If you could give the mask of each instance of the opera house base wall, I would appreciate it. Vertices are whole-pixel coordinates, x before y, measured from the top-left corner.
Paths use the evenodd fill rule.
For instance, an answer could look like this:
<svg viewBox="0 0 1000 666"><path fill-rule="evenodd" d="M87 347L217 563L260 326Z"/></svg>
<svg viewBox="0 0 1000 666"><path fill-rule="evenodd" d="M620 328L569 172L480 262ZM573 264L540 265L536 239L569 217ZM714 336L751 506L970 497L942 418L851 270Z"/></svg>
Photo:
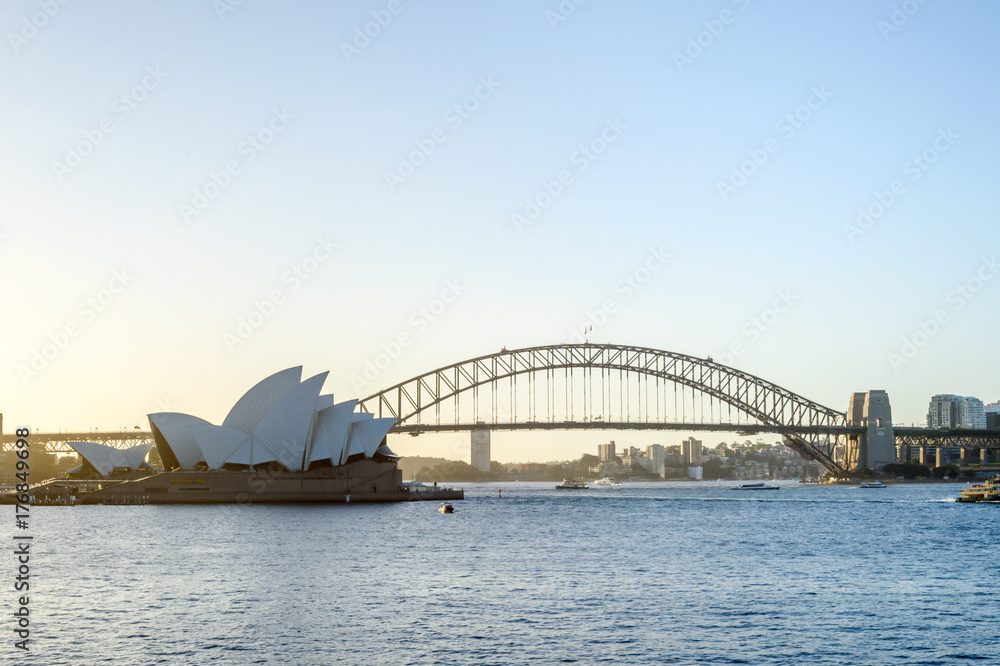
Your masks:
<svg viewBox="0 0 1000 666"><path fill-rule="evenodd" d="M319 503L427 501L457 499L464 499L464 490L424 487L415 492L402 484L402 473L394 462L381 462L370 460L360 460L336 467L329 467L303 472L241 471L175 471L155 473L110 484L76 498L77 504L235 504L313 502Z"/></svg>

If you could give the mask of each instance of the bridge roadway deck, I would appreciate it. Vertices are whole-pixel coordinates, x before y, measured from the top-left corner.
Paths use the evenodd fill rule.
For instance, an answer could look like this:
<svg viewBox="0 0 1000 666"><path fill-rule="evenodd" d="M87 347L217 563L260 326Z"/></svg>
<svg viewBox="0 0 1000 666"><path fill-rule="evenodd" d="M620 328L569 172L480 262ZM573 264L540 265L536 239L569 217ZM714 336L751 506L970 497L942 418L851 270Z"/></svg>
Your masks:
<svg viewBox="0 0 1000 666"><path fill-rule="evenodd" d="M75 452L67 445L71 441L81 441L94 442L111 445L117 448L126 448L147 442L152 439L152 433L148 431L133 430L116 432L109 431L87 432L32 432L28 439L33 446L42 445L48 452L62 452L71 453ZM13 433L4 433L0 439L0 451L6 451L13 450L15 442L19 438Z"/></svg>
<svg viewBox="0 0 1000 666"><path fill-rule="evenodd" d="M835 434L842 435L863 433L866 429L862 427L840 426L787 426L752 424L677 423L588 421L534 422L530 421L521 423L434 424L405 424L396 426L389 432L415 435L437 432L455 432L481 430L513 431L524 430L575 430L580 429L605 430L701 431L732 432L749 435L769 433L774 434Z"/></svg>

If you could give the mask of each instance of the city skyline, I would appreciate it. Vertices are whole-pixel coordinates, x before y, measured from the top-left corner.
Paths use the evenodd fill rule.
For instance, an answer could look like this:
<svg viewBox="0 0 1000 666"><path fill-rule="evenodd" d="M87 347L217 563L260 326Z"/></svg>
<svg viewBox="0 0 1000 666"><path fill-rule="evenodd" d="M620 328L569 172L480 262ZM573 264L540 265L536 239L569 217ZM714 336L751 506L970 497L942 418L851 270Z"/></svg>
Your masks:
<svg viewBox="0 0 1000 666"><path fill-rule="evenodd" d="M290 366L332 371L326 386L340 399L362 398L431 369L501 349L590 339L712 357L842 412L854 391L887 390L896 422L924 424L930 397L944 393L1000 400L989 350L997 326L995 190L994 68L1000 53L990 30L999 9L983 1L956 7L850 2L827 8L744 0L697 6L583 3L566 15L559 5L473 3L441 11L397 1L330 7L312 1L298 11L240 3L167 8L145 3L109 15L57 3L54 15L20 0L0 10L5 31L3 133L6 148L0 221L0 295L8 316L0 381L7 432L22 424L45 430L113 430L145 423L145 414L171 410L200 414L217 424L248 382ZM491 448L497 460L560 459L612 438L627 446L651 443L647 433L493 433ZM465 459L469 435L389 439L398 452ZM663 433L659 443L675 444L686 434Z"/></svg>

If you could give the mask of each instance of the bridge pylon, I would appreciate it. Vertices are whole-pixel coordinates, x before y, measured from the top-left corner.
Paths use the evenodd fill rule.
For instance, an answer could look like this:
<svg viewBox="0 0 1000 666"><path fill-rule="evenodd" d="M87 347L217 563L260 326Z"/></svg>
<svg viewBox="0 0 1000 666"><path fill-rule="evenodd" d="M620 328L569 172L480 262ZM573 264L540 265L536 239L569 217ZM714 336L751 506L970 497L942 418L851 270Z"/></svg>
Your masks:
<svg viewBox="0 0 1000 666"><path fill-rule="evenodd" d="M852 394L847 411L847 425L865 428L861 433L846 435L844 456L845 466L848 470L863 469L878 472L884 470L885 466L895 462L896 449L895 436L892 423L890 402L886 390L870 390Z"/></svg>

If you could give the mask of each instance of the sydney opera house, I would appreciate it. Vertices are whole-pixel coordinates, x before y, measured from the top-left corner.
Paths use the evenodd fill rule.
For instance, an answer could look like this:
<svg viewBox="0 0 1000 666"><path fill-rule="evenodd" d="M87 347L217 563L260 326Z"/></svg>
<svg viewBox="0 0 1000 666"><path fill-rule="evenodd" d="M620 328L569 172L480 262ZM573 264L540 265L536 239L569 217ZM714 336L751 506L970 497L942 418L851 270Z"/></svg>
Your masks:
<svg viewBox="0 0 1000 666"><path fill-rule="evenodd" d="M262 380L239 399L219 426L189 414L167 412L147 415L154 441L123 450L91 442L70 442L84 462L72 472L76 477L107 478L109 482L88 494L87 501L122 503L205 503L399 501L419 499L458 499L462 491L404 486L396 457L386 445L386 436L396 421L356 411L358 399L336 403L333 395L321 393L328 372L303 380L301 366L284 370ZM164 468L154 471L144 460L154 445Z"/></svg>

